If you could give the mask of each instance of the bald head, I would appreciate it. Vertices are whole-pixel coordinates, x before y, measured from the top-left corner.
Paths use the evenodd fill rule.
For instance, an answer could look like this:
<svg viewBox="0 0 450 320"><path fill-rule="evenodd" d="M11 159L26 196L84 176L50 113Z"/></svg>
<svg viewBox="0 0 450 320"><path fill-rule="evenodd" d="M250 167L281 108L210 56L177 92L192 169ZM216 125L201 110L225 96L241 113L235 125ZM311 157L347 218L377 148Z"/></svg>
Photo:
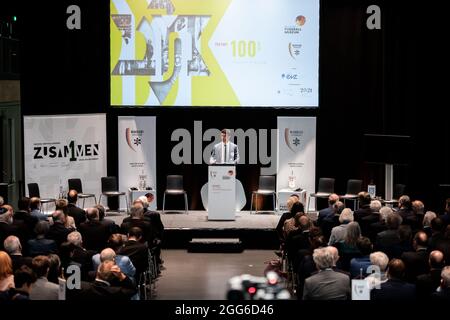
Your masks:
<svg viewBox="0 0 450 320"><path fill-rule="evenodd" d="M424 206L423 202L419 200L416 200L412 202L412 208L414 213L417 214L423 215L425 213L424 210Z"/></svg>
<svg viewBox="0 0 450 320"><path fill-rule="evenodd" d="M442 252L438 250L435 250L431 252L429 256L429 263L430 267L436 269L440 269L444 267L445 266L445 262L443 253Z"/></svg>
<svg viewBox="0 0 450 320"><path fill-rule="evenodd" d="M116 254L114 250L110 248L105 248L107 249L102 250L100 254L100 260L101 262L110 261L115 261Z"/></svg>
<svg viewBox="0 0 450 320"><path fill-rule="evenodd" d="M416 233L414 237L414 244L416 249L420 247L421 248L427 247L428 243L428 237L426 233L422 231L420 231Z"/></svg>
<svg viewBox="0 0 450 320"><path fill-rule="evenodd" d="M67 198L68 202L72 204L76 204L78 197L78 192L76 190L72 189L68 192L68 196Z"/></svg>
<svg viewBox="0 0 450 320"><path fill-rule="evenodd" d="M334 205L339 199L339 196L337 194L333 193L328 197L328 202L330 206Z"/></svg>

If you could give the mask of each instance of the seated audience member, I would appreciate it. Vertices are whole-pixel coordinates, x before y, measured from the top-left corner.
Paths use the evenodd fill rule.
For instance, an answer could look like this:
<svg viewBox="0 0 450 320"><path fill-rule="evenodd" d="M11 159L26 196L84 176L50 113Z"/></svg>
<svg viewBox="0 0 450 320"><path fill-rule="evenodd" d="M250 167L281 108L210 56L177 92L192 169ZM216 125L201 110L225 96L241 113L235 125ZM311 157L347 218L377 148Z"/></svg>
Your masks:
<svg viewBox="0 0 450 320"><path fill-rule="evenodd" d="M157 237L162 240L163 238L164 230L164 226L161 219L161 215L156 211L152 211L149 209L150 205L154 200L154 196L152 193L148 193L144 195L147 199L147 202L145 207L144 208L144 218L148 218L156 230L157 234Z"/></svg>
<svg viewBox="0 0 450 320"><path fill-rule="evenodd" d="M445 266L447 267L444 267L441 273L441 282L440 286L437 291L433 293L432 297L436 300L441 300L450 301L450 266Z"/></svg>
<svg viewBox="0 0 450 320"><path fill-rule="evenodd" d="M292 217L284 222L283 229L283 237L285 241L287 236L291 231L299 229L298 228L298 224L299 220L298 220L301 215L304 215L304 207L302 203L300 202L295 202L292 207L291 209Z"/></svg>
<svg viewBox="0 0 450 320"><path fill-rule="evenodd" d="M328 207L321 210L320 210L318 214L317 225L323 229L323 222L326 220L333 222L335 213L334 205L338 200L339 202L339 197L337 194L333 193L328 197Z"/></svg>
<svg viewBox="0 0 450 320"><path fill-rule="evenodd" d="M369 237L370 233L370 226L374 223L380 221L380 210L382 206L380 201L378 200L372 200L370 203L370 207L371 213L362 218L361 217L360 224L361 230L363 235Z"/></svg>
<svg viewBox="0 0 450 320"><path fill-rule="evenodd" d="M4 240L10 235L16 234L16 229L12 224L13 221L12 216L12 212L9 212L5 206L0 207L1 211L0 212L0 250L4 249L3 248Z"/></svg>
<svg viewBox="0 0 450 320"><path fill-rule="evenodd" d="M393 210L390 207L384 206L380 209L379 221L377 222L372 223L369 228L369 233L368 235L372 242L373 243L375 243L377 238L377 234L379 233L387 230L387 217L391 214L393 214Z"/></svg>
<svg viewBox="0 0 450 320"><path fill-rule="evenodd" d="M320 227L321 227L323 233L327 240L328 239L329 239L333 228L339 225L339 218L342 212L345 208L345 207L344 203L340 201L336 201L333 206L334 214L332 217L323 219L323 220Z"/></svg>
<svg viewBox="0 0 450 320"><path fill-rule="evenodd" d="M429 266L428 262L429 256L427 249L428 240L427 235L422 231L418 231L414 237L413 242L413 247L414 251L406 252L401 255L401 258L404 263L406 268L405 273L405 278L408 282L415 283L417 276L424 274L429 272Z"/></svg>
<svg viewBox="0 0 450 320"><path fill-rule="evenodd" d="M431 221L437 217L436 213L435 213L431 211L427 211L424 216L422 224L422 229L430 238L432 234L432 232Z"/></svg>
<svg viewBox="0 0 450 320"><path fill-rule="evenodd" d="M332 269L334 265L334 258L332 252L325 248L314 249L313 258L316 266L319 271L315 274L305 280L303 292L303 300L347 300L350 295L350 280L349 276L339 272L337 272Z"/></svg>
<svg viewBox="0 0 450 320"><path fill-rule="evenodd" d="M90 251L86 250L83 246L83 240L82 236L80 232L75 231L70 233L67 237L67 242L72 244L70 255L70 263L80 266L81 270L81 274L82 280L87 280L89 271L92 270L92 257L95 253L94 251Z"/></svg>
<svg viewBox="0 0 450 320"><path fill-rule="evenodd" d="M99 216L99 220L101 224L107 226L109 229L111 234L117 233L120 232L120 228L119 227L113 220L105 218L105 213L106 211L104 206L100 204L98 204L93 207L98 210Z"/></svg>
<svg viewBox="0 0 450 320"><path fill-rule="evenodd" d="M38 219L30 214L30 198L26 197L22 197L18 202L18 210L14 212L13 219L16 222L20 221L21 222L25 225L27 232L27 239L31 238L33 231L33 230L35 226L38 221Z"/></svg>
<svg viewBox="0 0 450 320"><path fill-rule="evenodd" d="M50 229L49 223L46 221L39 221L36 225L34 231L37 237L28 241L28 256L34 257L40 255L47 255L51 253L57 253L57 245L55 241L51 239L47 239L46 236Z"/></svg>
<svg viewBox="0 0 450 320"><path fill-rule="evenodd" d="M430 269L429 273L420 275L417 278L416 287L417 285L417 293L418 297L427 299L430 298L432 293L436 291L440 284L441 278L441 272L445 265L445 262L443 253L437 250L430 252L429 259L429 265Z"/></svg>
<svg viewBox="0 0 450 320"><path fill-rule="evenodd" d="M420 228L420 227L422 224L425 212L423 202L419 200L416 200L412 202L412 209L413 213L416 218L417 223L416 227Z"/></svg>
<svg viewBox="0 0 450 320"><path fill-rule="evenodd" d="M11 258L9 256L6 252L2 251L0 251L0 292L4 292L9 290L10 288L14 288L14 278Z"/></svg>
<svg viewBox="0 0 450 320"><path fill-rule="evenodd" d="M388 229L377 234L376 245L377 250L385 252L389 257L393 257L395 252L395 247L399 245L400 241L398 229L401 224L402 218L396 213L392 213L387 216L386 224Z"/></svg>
<svg viewBox="0 0 450 320"><path fill-rule="evenodd" d="M35 217L38 221L46 221L48 220L46 215L40 211L41 205L40 198L36 197L32 197L30 200L30 212L31 216Z"/></svg>
<svg viewBox="0 0 450 320"><path fill-rule="evenodd" d="M67 215L73 218L75 224L77 228L81 225L80 224L86 221L86 215L84 210L76 205L77 203L78 197L78 193L77 191L72 189L68 192L67 197L68 204L67 205Z"/></svg>
<svg viewBox="0 0 450 320"><path fill-rule="evenodd" d="M357 246L357 242L361 235L361 231L358 222L350 222L347 228L346 233L344 240L337 243L336 247L338 248L341 259L341 266L343 270L348 271L350 270L350 262L352 258L360 256L360 252Z"/></svg>
<svg viewBox="0 0 450 320"><path fill-rule="evenodd" d="M360 223L361 219L365 217L371 215L372 212L370 208L371 198L369 193L364 191L358 193L358 195L359 208L354 213L354 221Z"/></svg>
<svg viewBox="0 0 450 320"><path fill-rule="evenodd" d="M143 213L144 213L144 209L141 201L139 199L138 202L135 202L130 209L130 216L124 219L121 225L122 233L127 234L129 229L133 227L138 227L142 230L143 234L143 238L147 241L149 247L153 247L155 244L156 236L156 232L151 224L149 220L145 219Z"/></svg>
<svg viewBox="0 0 450 320"><path fill-rule="evenodd" d="M399 199L399 208L397 212L402 218L402 223L405 224L413 226L416 222L417 221L413 211L411 202L410 197L406 195L402 195Z"/></svg>
<svg viewBox="0 0 450 320"><path fill-rule="evenodd" d="M49 282L47 278L50 266L49 258L45 256L38 256L32 259L32 268L36 275L37 279L35 283L32 286L30 297L31 300L58 300L58 293L59 287L57 284Z"/></svg>
<svg viewBox="0 0 450 320"><path fill-rule="evenodd" d="M439 242L445 238L445 233L444 224L441 218L439 217L432 219L431 221L431 235L427 233L429 240L429 249L433 251L436 247L438 242Z"/></svg>
<svg viewBox="0 0 450 320"><path fill-rule="evenodd" d="M14 279L15 287L10 288L8 291L0 292L0 301L12 301L29 300L30 293L32 284L36 281L36 277L33 271L27 266L24 265L15 271L14 275Z"/></svg>
<svg viewBox="0 0 450 320"><path fill-rule="evenodd" d="M115 251L111 248L106 248L99 254L94 255L92 258L92 262L95 270L97 270L98 266L103 262L108 261L114 261L116 265L120 268L123 273L131 279L134 279L135 274L136 270L129 257L122 255L117 255ZM119 235L111 235L114 236L121 236Z"/></svg>
<svg viewBox="0 0 450 320"><path fill-rule="evenodd" d="M450 198L446 199L446 204L444 213L441 215L440 216L445 226L448 226L450 223Z"/></svg>
<svg viewBox="0 0 450 320"><path fill-rule="evenodd" d="M70 227L66 227L66 223L67 221L66 216L62 210L56 210L52 215L52 219L53 223L50 227L46 237L55 241L58 247L64 242L65 242L69 233L75 230L74 228Z"/></svg>
<svg viewBox="0 0 450 320"><path fill-rule="evenodd" d="M399 242L397 245L393 246L391 251L394 258L400 258L404 252L414 251L414 249L412 245L412 231L411 226L407 225L400 225L398 229Z"/></svg>
<svg viewBox="0 0 450 320"><path fill-rule="evenodd" d="M83 238L84 247L88 250L92 250L96 252L99 252L105 248L108 240L111 234L110 228L106 225L100 223L99 218L99 213L98 209L94 208L86 208L87 217L87 221L80 224L79 230Z"/></svg>
<svg viewBox="0 0 450 320"><path fill-rule="evenodd" d="M62 274L61 261L58 255L54 254L50 254L47 256L49 260L49 269L47 277L48 281L52 283L59 284L58 278L61 277Z"/></svg>
<svg viewBox="0 0 450 320"><path fill-rule="evenodd" d="M3 243L7 236L12 235L16 236L23 241L27 241L31 236L32 234L25 223L25 221L20 219L16 219L13 207L7 204L2 206L2 210L3 214L0 214L0 249L3 249Z"/></svg>
<svg viewBox="0 0 450 320"><path fill-rule="evenodd" d="M379 267L379 273L375 272L370 274L365 278L369 281L369 286L371 290L375 288L379 289L381 285L388 281L386 272L389 261L388 256L384 253L380 251L370 253L370 261L373 267Z"/></svg>
<svg viewBox="0 0 450 320"><path fill-rule="evenodd" d="M292 214L291 209L294 204L295 203L299 201L299 199L297 195L291 195L288 199L286 204L287 208L288 211L283 213L280 218L276 227L276 229L280 242L284 242L284 235L283 230L284 222L289 219L294 217L296 213Z"/></svg>
<svg viewBox="0 0 450 320"><path fill-rule="evenodd" d="M68 203L67 199L57 199L55 203L55 210L60 210L64 213L65 219L64 225L66 228L76 230L77 228L77 226L73 217L68 215Z"/></svg>
<svg viewBox="0 0 450 320"><path fill-rule="evenodd" d="M93 283L83 282L81 284L81 290L73 290L73 299L76 300L99 301L100 300L104 301L129 300L137 292L133 283L120 269L114 262L109 260L101 263L97 270L95 281Z"/></svg>
<svg viewBox="0 0 450 320"><path fill-rule="evenodd" d="M147 244L143 239L142 230L138 227L131 227L128 232L128 240L124 244L116 253L120 255L128 256L136 269L136 279L138 279L140 274L148 269L149 263L149 259L148 248Z"/></svg>
<svg viewBox="0 0 450 320"><path fill-rule="evenodd" d="M23 265L31 266L31 261L32 259L28 257L23 257L22 252L22 247L19 239L15 236L8 236L5 240L4 242L4 246L5 250L9 255L12 261L13 273Z"/></svg>
<svg viewBox="0 0 450 320"><path fill-rule="evenodd" d="M450 225L446 227L446 230L443 239L437 242L436 246L436 250L437 250L441 251L444 255L444 258L447 264L450 264Z"/></svg>
<svg viewBox="0 0 450 320"><path fill-rule="evenodd" d="M372 244L369 238L365 237L360 237L357 241L356 245L361 255L350 260L350 274L352 278L360 277L361 279L366 277L367 269L371 264L370 257L372 250Z"/></svg>
<svg viewBox="0 0 450 320"><path fill-rule="evenodd" d="M352 210L348 208L344 208L339 217L339 219L340 225L333 228L329 239L328 245L334 245L345 239L346 231L347 228L349 223L354 221L352 220L354 219Z"/></svg>
<svg viewBox="0 0 450 320"><path fill-rule="evenodd" d="M297 232L301 232L300 227L300 221L301 217L305 215L303 212L298 212L294 217L286 221L285 222L284 228L285 236L284 234L286 245L289 238L292 237L291 234L296 234Z"/></svg>
<svg viewBox="0 0 450 320"><path fill-rule="evenodd" d="M414 300L416 296L416 290L415 285L408 283L403 280L405 271L405 265L402 260L398 259L392 259L388 265L388 269L387 274L388 280L380 285L380 289L374 288L371 292L371 300L382 300L386 301L405 300Z"/></svg>

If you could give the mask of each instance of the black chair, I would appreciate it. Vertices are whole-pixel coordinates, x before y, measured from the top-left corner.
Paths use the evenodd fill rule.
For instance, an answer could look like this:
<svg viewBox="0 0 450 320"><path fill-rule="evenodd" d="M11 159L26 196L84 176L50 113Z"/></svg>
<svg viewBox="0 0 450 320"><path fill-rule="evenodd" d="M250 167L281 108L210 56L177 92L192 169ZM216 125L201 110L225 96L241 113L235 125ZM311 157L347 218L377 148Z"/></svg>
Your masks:
<svg viewBox="0 0 450 320"><path fill-rule="evenodd" d="M333 178L320 178L319 181L318 187L318 191L315 193L310 194L308 198L307 212L309 212L310 203L311 197L314 197L315 201L315 208L317 212L317 198L328 198L334 191L335 179Z"/></svg>
<svg viewBox="0 0 450 320"><path fill-rule="evenodd" d="M68 179L69 192L71 190L76 190L78 194L78 198L83 200L83 204L82 206L84 209L85 199L88 198L92 197L94 198L94 202L97 203L95 194L87 194L83 193L82 188L82 184L81 179L77 178L71 178L73 179Z"/></svg>
<svg viewBox="0 0 450 320"><path fill-rule="evenodd" d="M28 183L28 188L29 198L36 197L40 199L41 207L40 205L40 210L42 213L42 205L44 204L55 203L56 201L56 199L52 198L41 198L40 196L40 192L38 183Z"/></svg>
<svg viewBox="0 0 450 320"><path fill-rule="evenodd" d="M349 179L347 183L347 190L345 195L339 196L340 199L344 201L344 205L346 201L347 200L353 200L354 202L354 210L357 210L358 204L358 193L362 191L362 180L354 179Z"/></svg>
<svg viewBox="0 0 450 320"><path fill-rule="evenodd" d="M398 201L401 196L405 194L406 185L402 184L395 184L394 187L393 194L393 198L390 200L385 200L383 204L393 206L398 205Z"/></svg>
<svg viewBox="0 0 450 320"><path fill-rule="evenodd" d="M251 202L250 213L252 213L253 205L253 200L255 196L255 200L256 203L255 208L255 213L259 212L258 211L257 206L257 199L258 195L266 196L268 195L272 195L273 197L273 210L276 211L276 205L277 201L276 188L275 176L260 176L259 179L259 186L258 190L252 192L251 198Z"/></svg>
<svg viewBox="0 0 450 320"><path fill-rule="evenodd" d="M165 211L165 203L166 195L184 195L185 208L185 212L187 215L188 211L188 205L187 194L183 186L183 176L181 175L168 175L167 178L166 190L165 190L163 198L163 204L162 213L166 212Z"/></svg>
<svg viewBox="0 0 450 320"><path fill-rule="evenodd" d="M99 197L99 204L101 204L102 195L108 198L111 197L116 197L125 196L125 197L127 212L129 212L129 205L128 198L126 192L118 191L117 179L113 176L108 176L110 177L102 177L101 180L101 186L102 192Z"/></svg>

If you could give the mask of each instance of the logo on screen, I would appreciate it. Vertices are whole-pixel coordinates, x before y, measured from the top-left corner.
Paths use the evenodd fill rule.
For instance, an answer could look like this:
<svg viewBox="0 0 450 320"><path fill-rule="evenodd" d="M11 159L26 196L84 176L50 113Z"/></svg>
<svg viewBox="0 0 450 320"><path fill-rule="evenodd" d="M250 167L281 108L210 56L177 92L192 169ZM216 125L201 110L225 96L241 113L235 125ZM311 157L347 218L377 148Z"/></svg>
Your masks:
<svg viewBox="0 0 450 320"><path fill-rule="evenodd" d="M305 24L306 20L306 18L304 16L300 15L296 17L295 22L298 26L303 26Z"/></svg>
<svg viewBox="0 0 450 320"><path fill-rule="evenodd" d="M142 139L144 132L144 130L131 130L131 128L126 128L125 133L126 137L126 141L128 145L132 150L136 152L135 148L132 146L134 145L137 147L141 145L142 143Z"/></svg>
<svg viewBox="0 0 450 320"><path fill-rule="evenodd" d="M282 79L289 80L298 80L299 78L298 74L283 73L281 76Z"/></svg>
<svg viewBox="0 0 450 320"><path fill-rule="evenodd" d="M302 44L296 43L292 43L290 42L288 46L290 56L295 60L297 56L299 56L301 52L300 50L302 46Z"/></svg>

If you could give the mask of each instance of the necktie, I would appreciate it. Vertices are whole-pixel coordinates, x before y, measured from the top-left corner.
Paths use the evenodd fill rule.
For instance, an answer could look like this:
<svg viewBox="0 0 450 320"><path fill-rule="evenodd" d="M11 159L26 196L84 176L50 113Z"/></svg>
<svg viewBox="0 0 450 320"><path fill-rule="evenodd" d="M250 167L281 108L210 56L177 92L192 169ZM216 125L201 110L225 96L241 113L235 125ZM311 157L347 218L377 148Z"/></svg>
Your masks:
<svg viewBox="0 0 450 320"><path fill-rule="evenodd" d="M227 144L224 144L224 163L227 163Z"/></svg>

